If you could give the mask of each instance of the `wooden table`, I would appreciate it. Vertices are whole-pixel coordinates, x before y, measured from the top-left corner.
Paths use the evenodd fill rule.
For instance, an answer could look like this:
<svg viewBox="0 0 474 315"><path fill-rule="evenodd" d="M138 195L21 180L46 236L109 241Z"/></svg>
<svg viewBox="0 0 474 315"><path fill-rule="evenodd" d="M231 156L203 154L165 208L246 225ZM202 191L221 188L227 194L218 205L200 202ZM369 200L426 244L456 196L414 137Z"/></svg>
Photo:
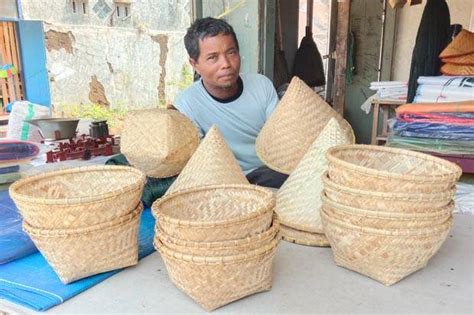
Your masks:
<svg viewBox="0 0 474 315"><path fill-rule="evenodd" d="M390 117L390 112L395 110L399 106L406 103L404 100L400 101L395 101L373 100L371 104L372 104L373 108L373 119L372 123L371 144L374 145L379 145L385 143L387 139L388 131L388 120ZM379 119L380 111L382 114L382 127L379 131Z"/></svg>

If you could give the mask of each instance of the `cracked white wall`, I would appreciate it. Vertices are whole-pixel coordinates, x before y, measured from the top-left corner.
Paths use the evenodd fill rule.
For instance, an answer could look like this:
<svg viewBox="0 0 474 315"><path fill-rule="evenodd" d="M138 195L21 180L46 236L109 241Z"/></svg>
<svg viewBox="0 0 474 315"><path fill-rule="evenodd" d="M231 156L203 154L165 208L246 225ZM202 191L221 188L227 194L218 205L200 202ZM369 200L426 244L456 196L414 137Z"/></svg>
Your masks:
<svg viewBox="0 0 474 315"><path fill-rule="evenodd" d="M168 37L165 67L166 73L164 90L167 102L173 102L178 90L178 82L182 81L182 67L187 64L187 55L184 47L183 38L190 21L190 1L172 1L168 0L146 1L136 1L132 3L129 27L110 26L110 19L100 20L91 9L97 1L89 0L88 16L80 16L71 13L70 2L50 0L43 1L27 0L22 2L25 19L38 19L44 21L45 34L50 30L62 33L72 32L71 44L72 52L68 52L63 48L47 50L47 68L49 73L52 102L55 106L91 103L89 96L91 77L95 75L104 88L106 97L111 107L124 106L131 108L151 107L160 104L159 93L160 75L163 70L160 64L160 43L152 38L157 35L161 34ZM113 6L113 1L106 1L109 5Z"/></svg>

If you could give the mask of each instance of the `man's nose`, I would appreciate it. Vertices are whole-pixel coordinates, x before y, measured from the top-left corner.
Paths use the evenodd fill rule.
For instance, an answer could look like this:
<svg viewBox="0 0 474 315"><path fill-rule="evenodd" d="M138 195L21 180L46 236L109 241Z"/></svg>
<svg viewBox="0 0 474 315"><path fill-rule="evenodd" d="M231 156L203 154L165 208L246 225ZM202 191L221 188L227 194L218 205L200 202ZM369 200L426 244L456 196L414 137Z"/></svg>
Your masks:
<svg viewBox="0 0 474 315"><path fill-rule="evenodd" d="M230 61L230 59L226 56L224 55L221 59L221 67L224 68L229 68L231 64Z"/></svg>

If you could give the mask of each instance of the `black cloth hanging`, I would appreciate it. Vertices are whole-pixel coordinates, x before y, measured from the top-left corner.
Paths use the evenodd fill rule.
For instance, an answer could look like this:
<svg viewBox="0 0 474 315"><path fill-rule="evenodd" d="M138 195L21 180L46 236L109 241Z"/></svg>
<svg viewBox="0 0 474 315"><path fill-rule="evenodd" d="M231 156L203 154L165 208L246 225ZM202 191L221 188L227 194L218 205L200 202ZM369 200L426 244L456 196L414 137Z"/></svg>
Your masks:
<svg viewBox="0 0 474 315"><path fill-rule="evenodd" d="M435 76L440 75L441 60L438 57L441 52L449 43L451 38L450 17L449 9L445 0L428 0L423 12L420 24L416 38L415 46L413 50L408 88L407 102L411 103L415 97L418 84L417 80L419 76Z"/></svg>

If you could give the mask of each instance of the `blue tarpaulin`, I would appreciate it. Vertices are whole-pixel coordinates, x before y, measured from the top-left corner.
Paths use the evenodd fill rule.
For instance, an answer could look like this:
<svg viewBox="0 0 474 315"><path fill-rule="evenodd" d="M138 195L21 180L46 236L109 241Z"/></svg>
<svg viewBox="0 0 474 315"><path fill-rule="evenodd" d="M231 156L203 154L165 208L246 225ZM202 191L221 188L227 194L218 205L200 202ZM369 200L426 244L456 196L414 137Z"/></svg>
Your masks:
<svg viewBox="0 0 474 315"><path fill-rule="evenodd" d="M56 305L60 304L106 279L120 271L121 270L117 270L100 274L76 281L67 285L63 284L41 254L39 252L0 266L0 298L6 299L14 303L22 305L37 311L45 311ZM145 208L142 214L140 226L139 239L139 259L151 254L154 250L153 244L154 228L155 221L149 208Z"/></svg>

